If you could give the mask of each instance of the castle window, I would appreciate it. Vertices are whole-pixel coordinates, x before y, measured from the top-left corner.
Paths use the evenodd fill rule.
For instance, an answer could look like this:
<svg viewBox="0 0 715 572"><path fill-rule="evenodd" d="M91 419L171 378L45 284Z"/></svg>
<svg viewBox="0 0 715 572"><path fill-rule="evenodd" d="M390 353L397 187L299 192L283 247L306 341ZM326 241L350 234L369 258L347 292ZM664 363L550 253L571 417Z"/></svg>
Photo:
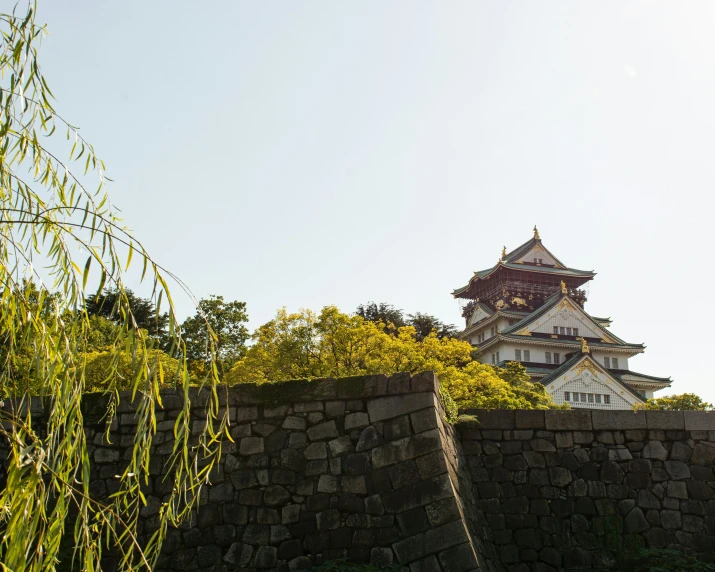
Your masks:
<svg viewBox="0 0 715 572"><path fill-rule="evenodd" d="M560 362L560 353L555 353L554 352L553 357L554 364L559 364Z"/></svg>
<svg viewBox="0 0 715 572"><path fill-rule="evenodd" d="M566 335L571 336L572 334L572 329L567 327L566 330Z"/></svg>
<svg viewBox="0 0 715 572"><path fill-rule="evenodd" d="M493 366L496 362L495 361L495 355L493 352L491 355L491 363Z"/></svg>
<svg viewBox="0 0 715 572"><path fill-rule="evenodd" d="M477 342L480 343L484 341L485 333L483 332L479 334L478 334L477 338Z"/></svg>
<svg viewBox="0 0 715 572"><path fill-rule="evenodd" d="M561 335L565 335L566 334L566 330L565 327L560 327L560 333Z"/></svg>
<svg viewBox="0 0 715 572"><path fill-rule="evenodd" d="M603 395L603 399L605 404L610 404L610 395Z"/></svg>
<svg viewBox="0 0 715 572"><path fill-rule="evenodd" d="M610 362L610 357L604 357L604 364L606 368L610 368L611 367Z"/></svg>
<svg viewBox="0 0 715 572"><path fill-rule="evenodd" d="M599 394L596 394L595 397L595 403L601 404L601 397L603 397Z"/></svg>
<svg viewBox="0 0 715 572"><path fill-rule="evenodd" d="M618 358L614 357L613 359L612 357L612 362L614 370L615 369L619 369L618 360Z"/></svg>
<svg viewBox="0 0 715 572"><path fill-rule="evenodd" d="M566 401L570 401L570 392L566 391L565 393L564 391L564 400Z"/></svg>
<svg viewBox="0 0 715 572"><path fill-rule="evenodd" d="M558 335L559 331L559 330L558 326L554 326L553 329L553 333L557 335Z"/></svg>
<svg viewBox="0 0 715 572"><path fill-rule="evenodd" d="M581 399L582 400L580 401L585 403L587 399L586 400L586 395L585 393L581 393L580 395Z"/></svg>
<svg viewBox="0 0 715 572"><path fill-rule="evenodd" d="M495 327L491 327L490 330L490 335L492 338L495 334Z"/></svg>
<svg viewBox="0 0 715 572"><path fill-rule="evenodd" d="M551 352L545 352L545 363L552 363L551 356Z"/></svg>
<svg viewBox="0 0 715 572"><path fill-rule="evenodd" d="M578 328L573 328L573 334L574 336L578 336L579 335Z"/></svg>
<svg viewBox="0 0 715 572"><path fill-rule="evenodd" d="M579 393L575 392L573 394L573 401L575 402L579 402Z"/></svg>
<svg viewBox="0 0 715 572"><path fill-rule="evenodd" d="M522 360L521 350L519 349L515 349L515 359L516 361L521 362Z"/></svg>
<svg viewBox="0 0 715 572"><path fill-rule="evenodd" d="M589 393L588 396L588 401L589 403L593 403L594 401L594 394Z"/></svg>
<svg viewBox="0 0 715 572"><path fill-rule="evenodd" d="M524 361L528 362L532 361L530 359L530 350L524 350Z"/></svg>

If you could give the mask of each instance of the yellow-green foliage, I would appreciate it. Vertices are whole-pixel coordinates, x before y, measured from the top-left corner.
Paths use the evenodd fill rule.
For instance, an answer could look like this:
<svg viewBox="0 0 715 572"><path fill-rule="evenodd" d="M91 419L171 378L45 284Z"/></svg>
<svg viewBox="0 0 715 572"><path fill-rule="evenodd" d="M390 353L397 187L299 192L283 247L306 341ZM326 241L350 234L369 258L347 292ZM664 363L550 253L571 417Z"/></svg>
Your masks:
<svg viewBox="0 0 715 572"><path fill-rule="evenodd" d="M511 363L507 369L496 368L472 360L470 343L450 338L438 339L434 333L419 341L413 327L390 328L385 325L342 313L335 306L327 306L318 314L305 309L294 314L280 309L275 318L257 329L253 336L253 344L225 377L229 383L251 382L262 383L304 378L337 377L366 374L433 371L437 374L443 387L447 390L459 407L515 409L552 408L556 406L540 384L531 383L522 366Z"/></svg>

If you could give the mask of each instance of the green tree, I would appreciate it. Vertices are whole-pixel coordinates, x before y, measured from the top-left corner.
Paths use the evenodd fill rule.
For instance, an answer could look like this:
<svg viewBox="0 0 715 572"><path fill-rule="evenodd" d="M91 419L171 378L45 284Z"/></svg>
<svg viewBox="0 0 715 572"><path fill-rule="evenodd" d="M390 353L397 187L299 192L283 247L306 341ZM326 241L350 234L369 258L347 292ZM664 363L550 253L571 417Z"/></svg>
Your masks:
<svg viewBox="0 0 715 572"><path fill-rule="evenodd" d="M257 329L252 336L253 342L242 359L238 360L226 377L229 383L251 382L265 383L304 378L338 377L366 374L433 371L438 375L442 386L460 407L522 409L545 409L557 407L542 385L530 382L521 364L510 364L503 369L473 361L471 357L472 348L469 343L448 337L439 338L435 331L420 339L413 326L404 326L393 332L386 332L382 322L374 322L357 315L346 315L333 306L326 306L319 314L306 310L291 314L284 309L279 310L275 318Z"/></svg>
<svg viewBox="0 0 715 572"><path fill-rule="evenodd" d="M400 327L411 326L415 329L415 334L420 341L435 331L438 338L455 338L459 330L456 326L444 323L437 318L428 314L418 312L414 314L409 314L405 317L403 310L397 309L391 304L370 302L357 307L356 314L364 319L377 323L382 323L386 331L394 334Z"/></svg>
<svg viewBox="0 0 715 572"><path fill-rule="evenodd" d="M680 411L685 410L708 411L713 410L713 404L703 401L701 397L693 393L682 393L684 394L666 396L648 399L645 404L639 404L634 407L635 409L656 410L673 410Z"/></svg>
<svg viewBox="0 0 715 572"><path fill-rule="evenodd" d="M4 570L31 572L56 570L62 537L70 535L75 568L93 572L100 569L100 557L108 548L118 551L121 570L150 569L156 560L169 523L177 525L188 515L221 450L215 443L228 421L217 419L218 395L211 390L205 430L198 436L192 434L188 371L183 357L165 378L152 350L153 341L137 323L123 279L131 267L153 287L151 296L158 316L162 299L168 314L169 354L185 355L167 282L174 276L159 266L134 236L126 230L106 191L105 165L79 131L57 113L38 58L38 48L46 30L35 21L36 5L32 0L9 14L0 14L0 220L0 331L3 337L0 394L16 406L0 410L0 431L9 448L5 486L0 492L2 527L0 561ZM84 436L81 398L87 386L87 355L93 343L104 343L118 356L99 365L108 396L107 420L111 422L121 397L117 389L129 385L137 406L137 423L132 452L110 498L96 498L90 495L88 448ZM137 543L139 512L145 502L141 489L148 477L156 408L161 381L184 389L184 408L175 425L176 446L165 467L172 486L161 507L146 544ZM125 310L113 316L114 324L93 339L98 322L88 315L86 298L107 286L117 293L118 306ZM27 401L36 392L51 404L41 432L35 431ZM215 389L218 379L210 372L203 381ZM17 365L23 359L30 360L31 375ZM128 352L134 359L124 364L119 349Z"/></svg>
<svg viewBox="0 0 715 572"><path fill-rule="evenodd" d="M362 304L357 307L356 314L366 320L374 322L380 322L389 327L399 328L407 325L402 310L396 309L392 304L369 302L366 304Z"/></svg>
<svg viewBox="0 0 715 572"><path fill-rule="evenodd" d="M212 295L207 299L203 299L199 301L196 314L183 322L181 328L186 350L186 355L190 363L192 372L204 371L205 367L213 361L215 356L220 371L229 370L239 358L243 356L249 336L249 331L245 325L248 320L245 302L235 301L225 302L223 296Z"/></svg>
<svg viewBox="0 0 715 572"><path fill-rule="evenodd" d="M92 294L85 299L87 313L91 316L100 316L116 323L124 321L127 316L132 316L136 327L146 330L151 336L167 343L167 331L169 320L168 313L156 314L156 304L149 299L139 297L132 290L126 289L123 294L116 288L107 288L100 294Z"/></svg>

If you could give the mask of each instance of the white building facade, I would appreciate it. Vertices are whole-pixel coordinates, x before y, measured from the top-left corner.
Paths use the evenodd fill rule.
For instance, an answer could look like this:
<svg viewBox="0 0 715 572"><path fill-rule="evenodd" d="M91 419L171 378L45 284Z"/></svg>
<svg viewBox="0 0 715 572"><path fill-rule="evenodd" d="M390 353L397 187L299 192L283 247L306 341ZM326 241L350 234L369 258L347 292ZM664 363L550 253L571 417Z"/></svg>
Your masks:
<svg viewBox="0 0 715 572"><path fill-rule="evenodd" d="M630 359L645 350L644 345L625 342L610 331L611 319L590 316L585 310L586 294L582 286L594 278L595 272L568 268L544 246L535 227L534 237L510 253L505 248L495 267L475 273L467 286L453 291L454 297L468 300L463 312L467 326L460 336L477 348L481 361L499 366L511 361L521 362L533 380L544 384L556 403L567 403L574 408L611 409L629 409L653 396L654 391L670 386L671 378L653 377L630 370Z"/></svg>

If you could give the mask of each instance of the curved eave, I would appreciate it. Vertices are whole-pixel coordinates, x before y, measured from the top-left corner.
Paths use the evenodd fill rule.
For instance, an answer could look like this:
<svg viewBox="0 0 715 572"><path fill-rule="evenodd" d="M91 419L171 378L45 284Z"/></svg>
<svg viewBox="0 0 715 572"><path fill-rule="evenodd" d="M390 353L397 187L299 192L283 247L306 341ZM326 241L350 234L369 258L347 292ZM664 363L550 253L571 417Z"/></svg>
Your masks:
<svg viewBox="0 0 715 572"><path fill-rule="evenodd" d="M581 342L577 340L563 340L525 336L514 334L497 334L483 343L483 344L477 348L481 351L491 346L500 341L511 342L516 342L527 345L534 345L556 347L566 347L581 348ZM645 346L641 344L612 344L592 341L588 341L589 348L600 349L623 353L635 354L644 352Z"/></svg>
<svg viewBox="0 0 715 572"><path fill-rule="evenodd" d="M586 271L568 268L561 268L542 266L535 266L501 261L492 268L475 272L468 284L460 288L453 290L452 295L455 297L463 297L469 290L476 281L487 279L501 268L524 272L531 272L565 278L578 278L587 281L593 279L596 274L594 271Z"/></svg>

